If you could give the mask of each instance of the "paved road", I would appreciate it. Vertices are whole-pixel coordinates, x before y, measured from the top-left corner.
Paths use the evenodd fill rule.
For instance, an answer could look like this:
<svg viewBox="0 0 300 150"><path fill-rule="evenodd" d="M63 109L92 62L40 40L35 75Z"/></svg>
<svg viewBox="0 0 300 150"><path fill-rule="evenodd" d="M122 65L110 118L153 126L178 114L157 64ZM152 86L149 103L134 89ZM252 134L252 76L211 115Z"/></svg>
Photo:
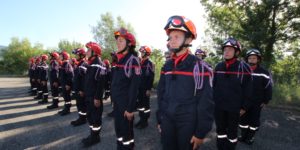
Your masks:
<svg viewBox="0 0 300 150"><path fill-rule="evenodd" d="M76 108L73 105L71 114L63 117L57 115L57 111L62 108L63 102L60 103L61 108L50 111L46 109L46 105L38 105L36 100L28 95L28 79L24 78L0 78L0 149L5 150L9 149L13 150L26 149L60 149L64 150L69 149L82 149L80 142L82 138L88 136L89 132L88 125L72 127L69 122L77 118ZM262 125L260 130L256 137L256 142L251 147L243 144L238 144L237 150L287 150L299 150L300 144L300 113L284 110L280 110L267 108L262 113ZM150 125L147 129L141 130L135 130L136 150L161 150L159 134L155 127L155 116L153 111L151 111ZM111 150L116 149L113 119L105 115L112 110L108 103L104 106L103 121L103 127L101 135L101 143L89 148L96 149ZM207 137L204 145L199 149L204 150L215 150L215 133L214 129ZM153 94L151 103L154 110L156 109L156 96ZM136 121L138 120L136 116Z"/></svg>

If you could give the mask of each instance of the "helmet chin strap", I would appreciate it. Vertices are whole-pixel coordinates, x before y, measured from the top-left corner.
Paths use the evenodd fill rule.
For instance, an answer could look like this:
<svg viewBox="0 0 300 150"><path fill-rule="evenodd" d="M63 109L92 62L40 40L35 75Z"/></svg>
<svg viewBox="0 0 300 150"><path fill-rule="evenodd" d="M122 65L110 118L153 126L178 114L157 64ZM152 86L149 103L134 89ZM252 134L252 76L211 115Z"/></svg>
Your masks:
<svg viewBox="0 0 300 150"><path fill-rule="evenodd" d="M234 56L233 57L229 59L224 59L227 61L233 60L234 59L238 57L236 55Z"/></svg>
<svg viewBox="0 0 300 150"><path fill-rule="evenodd" d="M258 64L252 63L247 63L251 66L254 66Z"/></svg>
<svg viewBox="0 0 300 150"><path fill-rule="evenodd" d="M142 58L146 58L148 55L145 53L143 56L142 54Z"/></svg>

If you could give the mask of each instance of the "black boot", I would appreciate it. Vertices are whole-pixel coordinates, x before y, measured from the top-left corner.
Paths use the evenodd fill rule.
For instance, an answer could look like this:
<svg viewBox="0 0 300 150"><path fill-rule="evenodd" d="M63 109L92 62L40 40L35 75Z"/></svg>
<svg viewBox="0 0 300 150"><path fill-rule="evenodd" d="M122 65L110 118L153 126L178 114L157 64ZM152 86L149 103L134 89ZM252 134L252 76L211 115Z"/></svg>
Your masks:
<svg viewBox="0 0 300 150"><path fill-rule="evenodd" d="M142 122L141 118L135 125L135 126L137 129L138 125L139 127Z"/></svg>
<svg viewBox="0 0 300 150"><path fill-rule="evenodd" d="M112 110L111 112L106 115L109 117L114 117L114 111Z"/></svg>
<svg viewBox="0 0 300 150"><path fill-rule="evenodd" d="M31 92L30 96L35 96L37 93L37 89L35 88L33 88Z"/></svg>
<svg viewBox="0 0 300 150"><path fill-rule="evenodd" d="M70 106L65 105L63 110L59 111L58 113L62 116L64 116L70 114Z"/></svg>
<svg viewBox="0 0 300 150"><path fill-rule="evenodd" d="M227 150L226 146L227 138L217 138L217 146L218 150Z"/></svg>
<svg viewBox="0 0 300 150"><path fill-rule="evenodd" d="M241 132L241 134L238 138L238 141L243 142L245 142L246 138L247 138L249 129L247 128L240 128Z"/></svg>
<svg viewBox="0 0 300 150"><path fill-rule="evenodd" d="M147 127L148 125L148 121L144 120L139 122L142 122L137 126L135 127L138 129L143 129Z"/></svg>
<svg viewBox="0 0 300 150"><path fill-rule="evenodd" d="M254 136L256 131L254 130L250 130L249 128L248 134L245 140L245 143L249 145L252 145L254 142Z"/></svg>
<svg viewBox="0 0 300 150"><path fill-rule="evenodd" d="M71 100L75 100L76 98L76 92L75 91L71 91Z"/></svg>
<svg viewBox="0 0 300 150"><path fill-rule="evenodd" d="M92 135L90 135L82 141L84 145L85 148L86 146L86 148L94 145L100 142L100 134L99 136L100 131L92 131L91 134Z"/></svg>
<svg viewBox="0 0 300 150"><path fill-rule="evenodd" d="M75 128L75 126L79 126L85 124L87 122L86 117L85 115L79 115L79 118L77 120L71 121L71 126L72 124Z"/></svg>
<svg viewBox="0 0 300 150"><path fill-rule="evenodd" d="M235 150L237 143L237 141L235 142L228 141L230 140L228 138L226 145L226 150Z"/></svg>
<svg viewBox="0 0 300 150"><path fill-rule="evenodd" d="M48 106L47 105L47 109L53 109L58 108L58 104L59 100L57 99L53 99L52 104Z"/></svg>
<svg viewBox="0 0 300 150"><path fill-rule="evenodd" d="M34 99L39 100L37 99L42 99L42 91L38 91L36 98L35 96Z"/></svg>
<svg viewBox="0 0 300 150"><path fill-rule="evenodd" d="M48 103L48 94L44 93L43 98L42 100L37 103L39 104L44 104Z"/></svg>

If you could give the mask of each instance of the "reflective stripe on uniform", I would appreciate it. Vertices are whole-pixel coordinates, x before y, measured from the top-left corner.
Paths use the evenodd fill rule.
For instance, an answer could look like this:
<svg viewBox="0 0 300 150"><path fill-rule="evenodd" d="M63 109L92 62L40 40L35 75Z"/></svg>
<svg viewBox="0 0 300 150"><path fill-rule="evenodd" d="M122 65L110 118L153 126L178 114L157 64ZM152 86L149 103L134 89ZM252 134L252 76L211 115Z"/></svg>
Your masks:
<svg viewBox="0 0 300 150"><path fill-rule="evenodd" d="M78 113L81 115L85 115L87 114L80 111Z"/></svg>
<svg viewBox="0 0 300 150"><path fill-rule="evenodd" d="M143 111L146 109L144 108L139 108L136 110Z"/></svg>
<svg viewBox="0 0 300 150"><path fill-rule="evenodd" d="M99 131L101 129L101 125L100 127L96 127L90 126L90 128L94 131Z"/></svg>
<svg viewBox="0 0 300 150"><path fill-rule="evenodd" d="M254 131L258 129L258 127L251 127L251 125L249 129Z"/></svg>
<svg viewBox="0 0 300 150"><path fill-rule="evenodd" d="M118 140L116 141L121 141L119 142L123 141L123 138L121 137L116 139Z"/></svg>
<svg viewBox="0 0 300 150"><path fill-rule="evenodd" d="M129 144L134 143L134 139L124 142L122 142L124 146L125 145L131 145Z"/></svg>
<svg viewBox="0 0 300 150"><path fill-rule="evenodd" d="M263 77L267 79L271 79L270 78L268 75L261 73L252 73L252 76L259 76Z"/></svg>
<svg viewBox="0 0 300 150"><path fill-rule="evenodd" d="M92 64L91 67L95 67L100 68L103 70L106 70L106 68L98 64Z"/></svg>
<svg viewBox="0 0 300 150"><path fill-rule="evenodd" d="M84 70L87 70L87 68L83 66L80 66L78 67Z"/></svg>
<svg viewBox="0 0 300 150"><path fill-rule="evenodd" d="M245 129L249 128L249 126L247 125L239 125L239 127Z"/></svg>
<svg viewBox="0 0 300 150"><path fill-rule="evenodd" d="M226 133L225 135L217 135L217 138L227 138L227 137Z"/></svg>
<svg viewBox="0 0 300 150"><path fill-rule="evenodd" d="M145 109L144 113L149 113L150 111L150 109L146 110Z"/></svg>
<svg viewBox="0 0 300 150"><path fill-rule="evenodd" d="M231 143L235 143L239 140L236 138L234 139L228 139Z"/></svg>

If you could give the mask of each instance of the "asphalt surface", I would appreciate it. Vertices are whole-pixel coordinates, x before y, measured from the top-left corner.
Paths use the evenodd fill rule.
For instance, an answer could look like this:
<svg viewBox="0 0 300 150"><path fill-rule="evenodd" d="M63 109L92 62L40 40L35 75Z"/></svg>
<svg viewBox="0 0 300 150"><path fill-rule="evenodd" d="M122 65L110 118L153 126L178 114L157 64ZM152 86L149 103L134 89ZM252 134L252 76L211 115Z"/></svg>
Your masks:
<svg viewBox="0 0 300 150"><path fill-rule="evenodd" d="M66 116L59 116L57 113L63 106L62 98L60 98L60 108L52 110L47 110L46 107L49 104L41 105L37 104L37 100L33 100L33 97L27 93L29 86L27 78L0 78L0 150L39 149L50 149L63 150L70 149L74 150L78 149L82 149L81 139L89 135L89 128L87 124L77 127L71 127L70 122L78 118L75 105L75 101L71 101L73 105L71 109L72 113ZM256 136L255 143L251 146L246 145L239 143L236 150L300 150L300 112L291 111L284 109L265 108L262 112L261 127ZM135 129L135 149L140 150L161 150L160 136L156 128L155 111L157 107L156 94L151 95L151 104L152 110L148 128L141 130ZM115 150L116 146L114 127L114 120L106 115L112 110L109 100L104 105L103 122L101 134L101 143L100 143L88 149ZM216 150L215 139L216 134L213 129L207 136L205 143L201 146L200 150ZM135 122L139 119L136 113Z"/></svg>

